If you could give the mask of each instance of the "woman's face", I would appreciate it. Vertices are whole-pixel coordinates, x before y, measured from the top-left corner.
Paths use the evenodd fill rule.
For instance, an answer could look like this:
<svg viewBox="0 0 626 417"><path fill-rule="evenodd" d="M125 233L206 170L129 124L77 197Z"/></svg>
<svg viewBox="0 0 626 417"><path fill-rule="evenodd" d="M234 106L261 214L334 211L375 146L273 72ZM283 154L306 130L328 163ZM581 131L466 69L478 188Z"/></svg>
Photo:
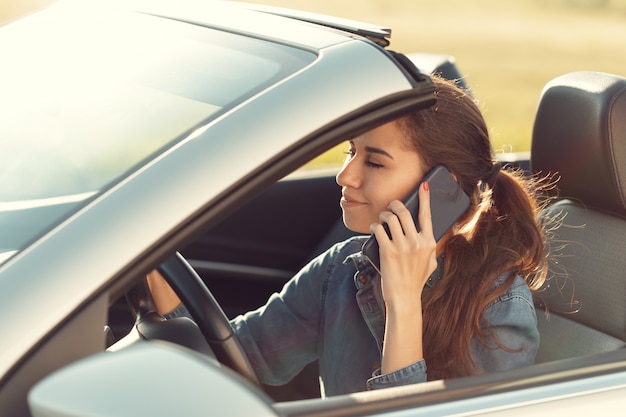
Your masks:
<svg viewBox="0 0 626 417"><path fill-rule="evenodd" d="M342 188L342 197L340 203L343 213L343 221L347 228L357 233L370 234L370 224L379 222L379 214L386 209L389 203L394 200L404 200L417 185L426 172L418 153L410 148L405 134L396 122L391 122L350 140L350 148L342 169L337 175L336 181Z"/></svg>

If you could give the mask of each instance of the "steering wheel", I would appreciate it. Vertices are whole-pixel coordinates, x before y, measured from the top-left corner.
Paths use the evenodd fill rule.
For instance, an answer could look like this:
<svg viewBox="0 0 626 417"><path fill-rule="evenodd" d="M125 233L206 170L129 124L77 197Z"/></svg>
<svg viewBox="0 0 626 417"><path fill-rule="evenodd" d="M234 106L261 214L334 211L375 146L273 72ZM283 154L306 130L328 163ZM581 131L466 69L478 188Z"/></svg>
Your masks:
<svg viewBox="0 0 626 417"><path fill-rule="evenodd" d="M220 363L234 370L255 384L260 385L257 375L225 314L204 282L179 252L164 262L158 270L181 300L193 318L216 358ZM147 306L153 305L147 290L137 291L133 297L127 297L135 311L145 311Z"/></svg>

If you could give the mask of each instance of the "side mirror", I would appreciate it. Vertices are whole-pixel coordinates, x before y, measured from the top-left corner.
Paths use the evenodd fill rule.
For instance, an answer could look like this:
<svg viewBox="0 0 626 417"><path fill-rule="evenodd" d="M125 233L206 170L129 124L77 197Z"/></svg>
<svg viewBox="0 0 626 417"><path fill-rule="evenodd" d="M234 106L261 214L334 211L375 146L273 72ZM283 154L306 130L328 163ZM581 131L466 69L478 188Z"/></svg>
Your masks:
<svg viewBox="0 0 626 417"><path fill-rule="evenodd" d="M55 372L38 382L29 393L28 402L33 417L135 417L139 415L149 415L155 417L168 417L179 415L191 417L213 415L279 417L277 411L272 408L270 399L256 387L237 374L209 358L187 349L167 342L156 341L136 344L117 352L104 352L71 364Z"/></svg>

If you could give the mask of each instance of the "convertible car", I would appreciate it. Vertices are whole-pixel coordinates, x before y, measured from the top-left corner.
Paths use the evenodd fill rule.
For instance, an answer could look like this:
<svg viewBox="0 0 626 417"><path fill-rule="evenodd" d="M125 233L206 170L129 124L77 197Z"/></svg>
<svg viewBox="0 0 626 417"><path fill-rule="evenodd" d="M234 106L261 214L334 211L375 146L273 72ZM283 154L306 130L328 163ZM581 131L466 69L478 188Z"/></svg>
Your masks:
<svg viewBox="0 0 626 417"><path fill-rule="evenodd" d="M149 416L287 416L540 415L623 414L626 400L626 77L598 72L574 72L547 81L537 109L531 155L499 154L505 166L525 169L528 174L556 174L559 195L541 216L561 219L562 226L552 231L558 258L551 264L550 279L535 299L542 344L535 364L522 369L322 399L315 362L306 367L289 385L275 387L260 385L227 320L260 305L312 257L351 234L341 224L336 170L309 163L354 135L435 102L430 74L437 73L462 84L462 76L450 56L401 52L390 49L390 29L321 15L240 3L196 1L61 2L43 11L0 27L0 342L0 415L8 417ZM194 318L165 320L155 313L145 287L145 274L156 268L162 273Z"/></svg>

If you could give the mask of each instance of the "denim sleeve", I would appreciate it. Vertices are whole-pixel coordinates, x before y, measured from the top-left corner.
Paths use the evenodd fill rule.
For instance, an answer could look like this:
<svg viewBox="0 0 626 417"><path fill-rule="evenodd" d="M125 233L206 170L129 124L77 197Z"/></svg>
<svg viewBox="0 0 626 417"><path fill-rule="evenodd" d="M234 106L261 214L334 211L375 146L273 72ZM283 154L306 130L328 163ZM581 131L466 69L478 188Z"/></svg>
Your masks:
<svg viewBox="0 0 626 417"><path fill-rule="evenodd" d="M320 314L318 300L322 276L321 271L328 268L326 260L319 259L313 261L285 285L280 293L273 294L263 307L234 318L230 322L261 381L269 385L281 385L289 381L307 364L315 360L317 352L318 324ZM183 317L193 318L182 302L177 308L163 316L167 319Z"/></svg>
<svg viewBox="0 0 626 417"><path fill-rule="evenodd" d="M521 277L517 277L510 289L486 308L483 324L503 347L494 342L486 345L473 338L471 347L474 358L479 368L485 372L492 372L516 368L533 364L539 345L539 335L535 310L530 291L526 283Z"/></svg>
<svg viewBox="0 0 626 417"><path fill-rule="evenodd" d="M333 271L337 248L332 248L312 261L287 283L280 292L272 295L264 306L256 310L234 318L231 323L261 381L269 385L280 385L286 383L308 364L317 359L320 333L320 323L322 312L322 298L327 282Z"/></svg>
<svg viewBox="0 0 626 417"><path fill-rule="evenodd" d="M375 371L372 376L367 382L367 390L373 390L426 382L427 378L425 361L422 359L408 366L387 374L381 374L380 368Z"/></svg>

